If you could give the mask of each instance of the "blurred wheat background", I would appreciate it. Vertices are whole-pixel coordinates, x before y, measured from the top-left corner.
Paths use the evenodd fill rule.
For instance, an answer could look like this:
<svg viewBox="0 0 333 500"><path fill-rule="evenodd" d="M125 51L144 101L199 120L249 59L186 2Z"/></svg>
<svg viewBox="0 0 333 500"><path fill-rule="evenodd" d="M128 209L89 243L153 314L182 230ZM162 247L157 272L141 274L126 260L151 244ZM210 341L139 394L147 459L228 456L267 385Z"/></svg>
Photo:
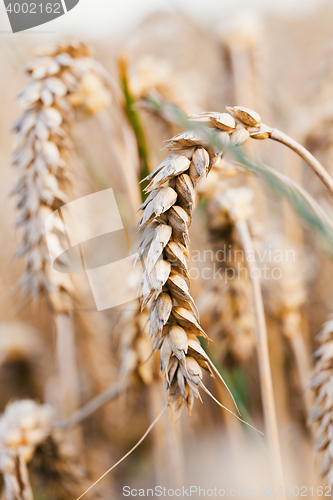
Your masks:
<svg viewBox="0 0 333 500"><path fill-rule="evenodd" d="M1 500L74 500L136 444L168 402L169 406L147 437L128 458L87 493L87 498L114 499L123 497L123 487L148 489L157 485L171 489L193 486L237 491L236 499L247 489L256 489L253 498L262 498L262 489L272 488L273 499L280 486L287 497L332 495L333 479L333 324L331 320L333 288L333 206L328 187L296 152L286 147L272 129L281 130L307 149L333 177L333 7L329 2L281 3L279 7L258 2L250 12L242 3L211 2L203 9L198 2L157 4L123 2L123 7L96 2L95 18L86 14L74 21L75 10L35 33L7 34L9 27L1 4L0 37L1 89L0 134L0 269L0 478ZM132 303L98 312L86 275L58 273L52 267L45 241L45 217L69 201L112 187L125 226L145 225L140 253L148 247L147 270L142 282L143 299ZM243 254L251 245L262 279L252 280L239 268L250 270L251 263ZM219 406L238 412L221 380L223 376L245 422L265 433L264 437ZM55 248L62 243L59 226L52 227ZM212 142L200 135L200 126L214 132ZM265 265L278 277L264 277Z"/></svg>

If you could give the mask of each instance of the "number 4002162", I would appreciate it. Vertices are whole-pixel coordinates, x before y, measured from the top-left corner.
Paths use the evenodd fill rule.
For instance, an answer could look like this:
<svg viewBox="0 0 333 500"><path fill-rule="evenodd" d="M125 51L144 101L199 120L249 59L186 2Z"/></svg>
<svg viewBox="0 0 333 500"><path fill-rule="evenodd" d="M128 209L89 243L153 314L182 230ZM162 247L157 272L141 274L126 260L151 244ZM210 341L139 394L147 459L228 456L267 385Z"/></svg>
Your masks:
<svg viewBox="0 0 333 500"><path fill-rule="evenodd" d="M289 497L291 496L296 497L308 496L312 497L314 496L319 497L323 496L332 498L332 488L329 486L322 486L314 487L300 486L302 487L295 486L292 488L289 486L287 486L283 489L281 486L277 491L277 495Z"/></svg>
<svg viewBox="0 0 333 500"><path fill-rule="evenodd" d="M7 12L12 13L26 13L35 14L40 13L57 14L61 14L61 3L21 3L15 2L17 3L10 3L6 8Z"/></svg>

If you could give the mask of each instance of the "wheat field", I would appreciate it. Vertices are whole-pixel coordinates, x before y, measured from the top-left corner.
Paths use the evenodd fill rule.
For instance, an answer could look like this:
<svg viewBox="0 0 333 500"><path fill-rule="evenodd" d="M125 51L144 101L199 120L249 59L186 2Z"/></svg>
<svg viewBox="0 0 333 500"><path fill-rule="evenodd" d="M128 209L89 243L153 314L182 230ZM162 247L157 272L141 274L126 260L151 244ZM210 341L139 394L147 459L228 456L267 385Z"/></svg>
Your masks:
<svg viewBox="0 0 333 500"><path fill-rule="evenodd" d="M117 499L125 497L240 497L263 498L333 497L333 165L333 8L329 5L317 7L311 14L277 16L268 11L259 16L240 12L210 26L175 6L167 11L154 11L117 39L61 36L56 34L0 36L1 89L0 154L0 229L1 233L0 320L0 500L40 500Z"/></svg>

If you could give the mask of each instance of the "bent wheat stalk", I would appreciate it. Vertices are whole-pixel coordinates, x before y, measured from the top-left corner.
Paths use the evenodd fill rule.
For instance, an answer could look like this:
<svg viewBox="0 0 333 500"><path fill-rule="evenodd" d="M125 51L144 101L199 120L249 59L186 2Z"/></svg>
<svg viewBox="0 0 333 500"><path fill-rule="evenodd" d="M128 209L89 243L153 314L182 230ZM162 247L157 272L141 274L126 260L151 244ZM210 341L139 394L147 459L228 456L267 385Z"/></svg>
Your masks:
<svg viewBox="0 0 333 500"><path fill-rule="evenodd" d="M312 169L324 184L333 198L333 180L325 168L321 164L305 147L301 145L295 140L284 133L276 129L261 123L261 117L256 113L251 110L240 106L237 106L232 108L227 107L228 110L236 119L241 121L247 125L247 129L251 138L261 140L269 138L273 140L281 143L288 147L298 154Z"/></svg>
<svg viewBox="0 0 333 500"><path fill-rule="evenodd" d="M281 143L285 145L294 151L309 165L324 184L328 190L331 196L333 197L333 179L326 170L316 158L304 147L298 143L298 142L279 130L272 128L269 133L269 137L273 140Z"/></svg>
<svg viewBox="0 0 333 500"><path fill-rule="evenodd" d="M208 143L212 143L217 144L225 141L224 146L217 146L225 151L229 145L235 145L236 136L227 138L226 135L219 137L213 137L206 133L204 128L196 125L201 123L220 130L232 132L238 131L237 138L237 145L243 144L250 138L258 140L271 139L281 143L288 147L299 155L312 169L324 184L328 190L331 196L333 196L333 180L327 171L315 157L305 148L296 141L284 133L276 129L262 123L260 115L252 110L241 106L227 107L230 115L225 113L207 112L201 113L197 115L189 116L190 120L177 108L170 103L164 102L160 97L157 99L153 96L149 96L146 100L146 104L148 108L161 114L167 120L179 126L191 128L193 130L186 133L195 133L206 139ZM227 128L223 126L227 116L231 115L236 119L233 126Z"/></svg>

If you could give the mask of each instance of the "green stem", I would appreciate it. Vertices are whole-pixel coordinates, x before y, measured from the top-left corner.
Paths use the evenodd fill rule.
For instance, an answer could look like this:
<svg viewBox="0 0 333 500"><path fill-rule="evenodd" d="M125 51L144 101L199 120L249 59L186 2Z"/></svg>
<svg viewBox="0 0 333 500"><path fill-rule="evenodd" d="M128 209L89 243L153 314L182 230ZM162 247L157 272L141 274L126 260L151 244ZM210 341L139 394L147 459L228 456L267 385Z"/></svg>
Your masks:
<svg viewBox="0 0 333 500"><path fill-rule="evenodd" d="M127 72L127 64L125 58L120 58L119 63L119 75L121 88L124 96L124 109L135 135L137 143L140 166L140 180L144 179L150 172L148 158L149 156L147 143L144 129L140 115L136 108L136 101L129 87ZM143 191L148 182L142 182L142 199L144 202L146 195Z"/></svg>

